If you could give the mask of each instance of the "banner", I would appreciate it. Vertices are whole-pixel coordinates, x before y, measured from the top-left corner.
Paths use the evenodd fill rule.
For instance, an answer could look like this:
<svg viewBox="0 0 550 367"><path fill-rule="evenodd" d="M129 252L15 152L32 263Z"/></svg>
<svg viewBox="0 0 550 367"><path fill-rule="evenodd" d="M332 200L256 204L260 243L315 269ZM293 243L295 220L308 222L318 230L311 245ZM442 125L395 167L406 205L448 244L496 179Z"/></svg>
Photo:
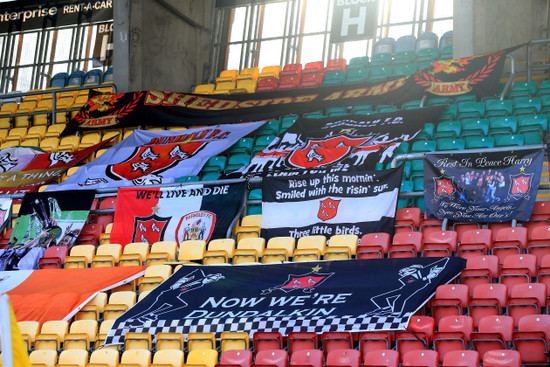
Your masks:
<svg viewBox="0 0 550 367"><path fill-rule="evenodd" d="M49 187L45 191L79 189L87 188L92 189L111 187L154 185L176 182L178 178L184 176L197 175L203 166L209 158L225 151L241 138L249 134L262 125L264 121L251 123L227 125L221 125L177 131L158 131L136 130L128 137L111 148L95 160L81 167L61 184Z"/></svg>
<svg viewBox="0 0 550 367"><path fill-rule="evenodd" d="M178 244L186 240L202 240L207 241L218 238L225 238L233 220L237 215L241 206L246 188L246 181L241 183L221 185L194 185L174 187L148 188L122 188L118 190L116 207L113 226L110 239L111 243L119 243L124 245L133 242L146 242L150 244L160 241L177 241Z"/></svg>
<svg viewBox="0 0 550 367"><path fill-rule="evenodd" d="M428 215L440 219L447 218L453 220L480 222L505 222L514 219L525 221L529 220L535 202L543 164L544 154L544 149L534 149L530 150L516 150L505 152L481 153L439 154L426 154L424 161L424 187L426 210Z"/></svg>
<svg viewBox="0 0 550 367"><path fill-rule="evenodd" d="M147 91L113 94L91 94L87 103L67 125L62 135L72 134L79 130L158 124L162 126L171 125L183 126L199 124L228 123L266 119L292 113L298 114L334 106L350 106L360 104L385 104L398 105L406 101L421 99L424 95L433 96L450 96L470 93L480 97L496 95L506 54L516 49L516 47L477 56L438 61L408 77L404 77L380 84L361 84L256 93L252 94L214 95L201 95L175 92Z"/></svg>
<svg viewBox="0 0 550 367"><path fill-rule="evenodd" d="M262 237L268 239L273 237L286 236L297 238L314 235L323 235L327 237L342 234L353 234L361 237L364 233L380 232L393 233L395 215L403 169L400 167L395 169L382 171L357 171L349 173L320 174L300 176L295 178L264 178L262 190Z"/></svg>
<svg viewBox="0 0 550 367"><path fill-rule="evenodd" d="M11 213L12 199L10 198L0 198L0 232L3 231L6 226L11 223L10 218L11 220Z"/></svg>
<svg viewBox="0 0 550 367"><path fill-rule="evenodd" d="M109 267L95 268L27 270L0 272L0 294L7 293L12 303L17 319L24 321L37 321L41 323L50 320L69 320L99 292L109 290L130 282L144 274L145 267L129 266L127 267Z"/></svg>
<svg viewBox="0 0 550 367"><path fill-rule="evenodd" d="M3 366L31 367L31 365L26 345L16 320L15 315L8 296L0 294L0 331L1 347L2 353L0 357L2 361Z"/></svg>
<svg viewBox="0 0 550 367"><path fill-rule="evenodd" d="M37 190L39 186L56 180L60 177L71 167L75 165L108 143L109 139L93 146L73 152L62 152L46 153L41 150L37 149L22 147L15 147L0 150L0 194L11 194L33 192Z"/></svg>
<svg viewBox="0 0 550 367"><path fill-rule="evenodd" d="M76 1L72 0L58 0L54 1L34 1L30 4L23 5L19 2L10 1L9 3L0 5L0 33L6 33L20 31L24 31L69 25L111 20L113 19L113 0Z"/></svg>
<svg viewBox="0 0 550 367"><path fill-rule="evenodd" d="M369 115L351 115L318 119L299 119L283 133L278 136L266 149L254 156L249 164L227 175L231 178L256 175L293 176L311 173L330 173L360 170L374 170L377 162L386 163L391 161L394 152L401 142L412 140L423 129L424 123L437 121L444 108L440 106L411 110L407 110Z"/></svg>
<svg viewBox="0 0 550 367"><path fill-rule="evenodd" d="M458 275L465 266L465 259L455 258L416 258L330 261L236 266L184 266L116 320L106 339L105 345L123 343L124 333L139 331L153 335L168 331L186 334L190 332L213 332L218 338L223 331L247 331L251 336L257 331L288 333L296 331L308 332L341 331L404 330L407 326L409 319L435 292L437 286L449 282Z"/></svg>

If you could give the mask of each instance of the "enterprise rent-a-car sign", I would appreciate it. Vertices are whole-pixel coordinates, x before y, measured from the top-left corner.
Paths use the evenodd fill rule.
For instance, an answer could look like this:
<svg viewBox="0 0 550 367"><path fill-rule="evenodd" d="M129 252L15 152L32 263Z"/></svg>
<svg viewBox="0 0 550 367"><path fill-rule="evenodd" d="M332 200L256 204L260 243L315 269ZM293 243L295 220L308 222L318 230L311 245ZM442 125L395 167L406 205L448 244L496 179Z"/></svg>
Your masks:
<svg viewBox="0 0 550 367"><path fill-rule="evenodd" d="M373 38L375 34L377 24L378 8L379 0L335 0L333 14L331 30L331 35L330 42L335 43Z"/></svg>
<svg viewBox="0 0 550 367"><path fill-rule="evenodd" d="M113 19L113 0L77 1L60 0L58 1L35 1L11 2L0 5L0 34L5 33L69 25L101 21L109 21Z"/></svg>

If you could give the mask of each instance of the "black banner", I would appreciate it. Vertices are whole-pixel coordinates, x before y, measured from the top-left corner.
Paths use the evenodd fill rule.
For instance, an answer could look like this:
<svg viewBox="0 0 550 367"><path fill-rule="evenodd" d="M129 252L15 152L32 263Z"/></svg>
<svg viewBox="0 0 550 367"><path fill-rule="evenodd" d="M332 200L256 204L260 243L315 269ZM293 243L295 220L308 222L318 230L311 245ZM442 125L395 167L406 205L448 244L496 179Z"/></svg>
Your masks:
<svg viewBox="0 0 550 367"><path fill-rule="evenodd" d="M412 139L422 130L424 123L437 121L444 108L440 106L411 110L407 110L371 115L352 115L318 119L299 119L293 125L280 135L265 149L252 158L251 163L228 175L230 178L253 175L295 176L310 173L329 173L362 170L374 170L377 162L385 163L389 162L400 143Z"/></svg>
<svg viewBox="0 0 550 367"><path fill-rule="evenodd" d="M113 21L113 0L76 1L72 0L59 0L57 1L40 1L16 2L12 1L6 4L0 5L0 34L18 31L26 31L30 30L102 21Z"/></svg>
<svg viewBox="0 0 550 367"><path fill-rule="evenodd" d="M89 100L67 126L62 135L73 134L79 130L145 125L177 126L186 125L230 123L266 119L292 113L297 114L333 106L351 106L359 104L387 104L398 105L403 102L422 98L424 95L433 96L451 96L469 93L482 97L496 94L506 54L516 48L512 48L478 56L447 60L440 60L410 76L379 84L361 84L247 94L219 95L202 95L174 92L148 91L114 94L90 94Z"/></svg>
<svg viewBox="0 0 550 367"><path fill-rule="evenodd" d="M371 39L375 36L377 23L379 0L363 0L359 1L347 0L335 0L334 4L331 29L331 34L330 42L335 43L343 42L366 39Z"/></svg>
<svg viewBox="0 0 550 367"><path fill-rule="evenodd" d="M365 233L382 232L393 234L393 229L398 196L403 171L400 167L395 169L382 171L359 171L348 173L306 175L293 178L264 178L262 192L262 236L267 239L280 236L289 236L297 238L313 235L323 235L327 237L342 234L354 234L360 237Z"/></svg>
<svg viewBox="0 0 550 367"><path fill-rule="evenodd" d="M330 261L238 266L184 266L116 320L106 339L105 345L122 343L127 332L146 332L152 335L162 332L213 332L218 337L225 331L246 331L252 336L255 331L277 331L285 335L293 331L323 332L330 331L402 330L406 328L410 317L434 294L437 286L447 283L456 277L465 266L465 259L454 257L450 258L416 258Z"/></svg>
<svg viewBox="0 0 550 367"><path fill-rule="evenodd" d="M487 153L433 154L426 154L424 161L424 186L426 211L429 216L441 219L446 218L454 220L480 222L505 222L514 219L524 221L529 219L535 202L541 175L544 153L543 149Z"/></svg>

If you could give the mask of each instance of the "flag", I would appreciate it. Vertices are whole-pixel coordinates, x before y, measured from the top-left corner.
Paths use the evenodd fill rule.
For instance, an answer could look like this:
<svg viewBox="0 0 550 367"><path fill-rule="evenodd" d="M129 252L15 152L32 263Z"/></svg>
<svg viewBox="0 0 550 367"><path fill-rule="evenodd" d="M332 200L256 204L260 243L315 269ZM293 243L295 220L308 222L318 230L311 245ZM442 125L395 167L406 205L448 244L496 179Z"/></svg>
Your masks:
<svg viewBox="0 0 550 367"><path fill-rule="evenodd" d="M440 106L411 110L407 110L369 115L352 115L315 119L299 119L283 133L276 137L269 146L252 158L249 164L228 175L229 178L253 175L296 176L311 173L329 173L362 170L374 170L377 163L386 164L391 160L400 143L411 140L423 130L424 123L437 121L444 108Z"/></svg>
<svg viewBox="0 0 550 367"><path fill-rule="evenodd" d="M11 218L11 213L12 199L10 198L0 198L0 231L4 231L3 230L9 222L10 223L9 219Z"/></svg>
<svg viewBox="0 0 550 367"><path fill-rule="evenodd" d="M106 291L127 283L143 275L145 267L111 267L68 269L50 269L10 271L0 272L0 294L7 293L11 300L16 316L18 320L42 322L52 320L69 320L100 291Z"/></svg>
<svg viewBox="0 0 550 367"><path fill-rule="evenodd" d="M136 130L128 137L111 148L95 160L81 167L61 184L49 186L47 191L77 189L153 185L158 184L175 183L179 177L197 175L203 166L209 158L225 151L241 138L249 134L262 125L265 121L248 123L228 125L216 125L208 127L190 129L179 131L158 131Z"/></svg>
<svg viewBox="0 0 550 367"><path fill-rule="evenodd" d="M479 222L505 222L515 219L526 222L530 218L535 202L541 175L544 156L544 149L529 149L497 152L438 154L427 154L424 159L424 191L426 211L429 216L441 219L447 218L453 220Z"/></svg>
<svg viewBox="0 0 550 367"><path fill-rule="evenodd" d="M354 234L360 237L365 233L380 232L393 233L393 229L401 179L403 170L399 168L382 171L360 171L341 173L303 175L291 178L277 177L267 177L263 178L262 197L262 236L268 239L273 237L288 236L299 238L304 236L319 235L331 236L341 234Z"/></svg>
<svg viewBox="0 0 550 367"><path fill-rule="evenodd" d="M26 346L16 320L15 315L11 306L9 299L6 295L0 295L0 334L2 350L0 357L2 360L4 367L31 367L30 361Z"/></svg>
<svg viewBox="0 0 550 367"><path fill-rule="evenodd" d="M219 185L189 185L174 187L128 188L121 188L118 192L113 227L110 238L111 243L119 243L124 245L131 242L146 242L151 244L160 241L175 241L179 243L186 240L208 240L226 237L233 221L241 208L246 188L245 182L231 184Z"/></svg>
<svg viewBox="0 0 550 367"><path fill-rule="evenodd" d="M233 266L184 266L146 296L116 320L105 341L105 345L122 343L127 332L143 332L155 335L159 332L174 332L186 334L190 332L210 332L219 337L221 333L239 330L248 332L252 338L255 331L278 332L284 335L294 331L311 332L338 331L405 330L410 317L423 306L435 292L437 286L450 282L464 269L466 260L458 257L445 258L415 258L360 260L350 260Z"/></svg>
<svg viewBox="0 0 550 367"><path fill-rule="evenodd" d="M246 121L256 121L293 113L298 114L334 106L347 106L371 104L386 104L399 105L404 102L419 99L426 95L431 96L452 96L466 94L474 94L479 98L496 95L506 55L520 46L475 56L446 60L439 60L409 76L397 78L383 83L360 83L337 86L245 94L221 95L204 95L165 91L143 91L113 94L109 93L101 94L90 92L90 98L78 113L66 126L63 135L72 134L80 130L114 127L119 128L140 125L169 125L190 126L200 123L230 123Z"/></svg>

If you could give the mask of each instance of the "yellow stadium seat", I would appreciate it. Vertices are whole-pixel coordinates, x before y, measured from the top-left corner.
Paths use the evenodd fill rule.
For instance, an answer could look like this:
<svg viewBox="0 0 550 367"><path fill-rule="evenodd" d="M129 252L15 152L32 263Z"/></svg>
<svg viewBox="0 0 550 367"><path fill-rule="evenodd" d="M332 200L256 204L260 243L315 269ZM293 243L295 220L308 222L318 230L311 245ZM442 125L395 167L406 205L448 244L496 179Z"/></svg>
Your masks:
<svg viewBox="0 0 550 367"><path fill-rule="evenodd" d="M245 79L256 80L258 79L259 73L259 68L257 67L253 67L249 68L246 68L242 70L241 71L237 78L237 81Z"/></svg>
<svg viewBox="0 0 550 367"><path fill-rule="evenodd" d="M23 102L33 101L36 103L38 103L42 98L43 94L37 94L35 95L28 95L23 97ZM40 89L30 89L32 90L28 90L27 93L38 92L42 92L42 90Z"/></svg>
<svg viewBox="0 0 550 367"><path fill-rule="evenodd" d="M260 237L261 228L262 220L262 215L248 215L243 217L240 225L235 227L235 233L237 241L239 241L244 238L249 238Z"/></svg>
<svg viewBox="0 0 550 367"><path fill-rule="evenodd" d="M214 92L214 94L223 93L227 93L231 90L236 88L236 82L232 80L220 80L216 82L216 88Z"/></svg>
<svg viewBox="0 0 550 367"><path fill-rule="evenodd" d="M10 130L7 137L6 136L6 141L15 140L19 143L26 137L28 131L27 127L15 127L11 129Z"/></svg>
<svg viewBox="0 0 550 367"><path fill-rule="evenodd" d="M76 245L71 248L69 256L65 257L64 268L86 268L92 261L96 248L94 245Z"/></svg>
<svg viewBox="0 0 550 367"><path fill-rule="evenodd" d="M235 89L230 90L230 94L241 93L254 93L256 89L257 84L256 80L252 79L238 79L236 83Z"/></svg>
<svg viewBox="0 0 550 367"><path fill-rule="evenodd" d="M108 223L105 228L105 230L100 236L99 243L102 244L108 244L110 240L110 234L112 229L113 223Z"/></svg>
<svg viewBox="0 0 550 367"><path fill-rule="evenodd" d="M108 304L105 305L104 312L104 320L115 319L132 306L136 303L136 293L131 291L124 291L120 292L115 292L110 295Z"/></svg>
<svg viewBox="0 0 550 367"><path fill-rule="evenodd" d="M95 349L97 350L99 348L103 345L108 332L114 323L116 319L112 319L108 320L103 320L100 325L98 335L96 339Z"/></svg>
<svg viewBox="0 0 550 367"><path fill-rule="evenodd" d="M14 127L29 127L32 121L32 117L28 114L34 112L37 106L35 101L22 102L24 103L19 104L16 114L27 114L22 116L14 116Z"/></svg>
<svg viewBox="0 0 550 367"><path fill-rule="evenodd" d="M166 130L173 131L180 131L185 130L188 128L184 126L170 126L169 128L168 126Z"/></svg>
<svg viewBox="0 0 550 367"><path fill-rule="evenodd" d="M217 364L218 358L218 352L214 350L194 350L189 352L187 356L187 360L185 366L200 366L213 367Z"/></svg>
<svg viewBox="0 0 550 367"><path fill-rule="evenodd" d="M143 277L138 280L138 288L140 292L154 289L154 288L160 284L170 276L172 272L172 268L168 265L153 265L146 268L145 272Z"/></svg>
<svg viewBox="0 0 550 367"><path fill-rule="evenodd" d="M60 353L57 367L84 367L88 361L88 352L85 350L70 349L72 350L65 350Z"/></svg>
<svg viewBox="0 0 550 367"><path fill-rule="evenodd" d="M88 350L95 342L96 337L98 333L98 322L95 320L76 320L71 323L69 333L65 336L64 341L64 350L72 349Z"/></svg>
<svg viewBox="0 0 550 367"><path fill-rule="evenodd" d="M70 96L61 96L57 101L56 105L56 109L57 111L62 110L71 109L74 103L74 97ZM70 115L71 114L66 111L62 111L60 112L56 112L56 124L59 123L64 123L68 122Z"/></svg>
<svg viewBox="0 0 550 367"><path fill-rule="evenodd" d="M202 85L197 85L194 90L194 93L197 94L211 94L214 92L215 86L214 84L200 84Z"/></svg>
<svg viewBox="0 0 550 367"><path fill-rule="evenodd" d="M57 124L51 125L49 125L46 132L45 137L59 137L62 131L65 129L66 125L67 124L58 123Z"/></svg>
<svg viewBox="0 0 550 367"><path fill-rule="evenodd" d="M0 110L0 115L4 115L7 114L11 115L17 113L18 105L17 103L5 103L1 105Z"/></svg>
<svg viewBox="0 0 550 367"><path fill-rule="evenodd" d="M29 358L32 365L34 366L55 367L57 362L57 352L53 350L35 350L29 354Z"/></svg>
<svg viewBox="0 0 550 367"><path fill-rule="evenodd" d="M126 350L122 355L121 362L118 367L124 367L128 366L128 367L132 366L141 367L148 367L151 362L151 353L149 350L141 349L132 349L130 350Z"/></svg>
<svg viewBox="0 0 550 367"><path fill-rule="evenodd" d="M138 303L140 301L148 295L151 291L147 290L147 291L140 292L138 299Z"/></svg>
<svg viewBox="0 0 550 367"><path fill-rule="evenodd" d="M267 66L263 67L261 72L259 76L259 78L270 77L274 77L278 79L281 68L279 65L270 65L272 66Z"/></svg>
<svg viewBox="0 0 550 367"><path fill-rule="evenodd" d="M132 134L135 129L133 128L126 128L124 131L122 138L123 139L127 138L128 137Z"/></svg>
<svg viewBox="0 0 550 367"><path fill-rule="evenodd" d="M235 239L217 239L209 242L208 249L205 254L203 260L203 264L207 265L210 264L214 264L227 263L233 257L233 253L235 248Z"/></svg>
<svg viewBox="0 0 550 367"><path fill-rule="evenodd" d="M89 363L86 367L117 367L119 360L119 352L114 349L101 348L103 349L97 349L92 352Z"/></svg>
<svg viewBox="0 0 550 367"><path fill-rule="evenodd" d="M82 137L80 142L78 146L78 149L82 149L93 146L93 145L98 144L101 140L101 134L98 132L91 132L93 133L88 133L83 136Z"/></svg>
<svg viewBox="0 0 550 367"><path fill-rule="evenodd" d="M112 244L103 244L97 247L96 254L93 258L91 263L91 267L110 267L115 266L118 262L121 256L122 252L122 246L119 244Z"/></svg>
<svg viewBox="0 0 550 367"><path fill-rule="evenodd" d="M291 237L272 237L268 242L266 248L263 253L262 260L263 263L274 263L278 262L287 261L293 256L295 245L295 238Z"/></svg>
<svg viewBox="0 0 550 367"><path fill-rule="evenodd" d="M75 320L99 320L102 313L107 303L107 297L108 299L107 293L103 292L98 292L95 297L82 308L75 316Z"/></svg>
<svg viewBox="0 0 550 367"><path fill-rule="evenodd" d="M0 115L0 129L10 129L12 126L12 118L7 115L3 115L5 116Z"/></svg>
<svg viewBox="0 0 550 367"><path fill-rule="evenodd" d="M187 343L189 352L197 350L212 350L216 349L216 339L214 333L202 332L192 332L187 334Z"/></svg>
<svg viewBox="0 0 550 367"><path fill-rule="evenodd" d="M258 237L256 238L247 238L243 239L238 242L237 247L233 255L233 264L237 264L254 262L258 262L263 254L264 249L265 245L265 239Z"/></svg>
<svg viewBox="0 0 550 367"><path fill-rule="evenodd" d="M248 350L249 346L249 339L248 332L222 332L220 336L221 351L222 353L228 350Z"/></svg>
<svg viewBox="0 0 550 367"><path fill-rule="evenodd" d="M146 258L146 263L148 266L155 265L159 265L171 261L175 260L176 256L177 248L177 242L173 241L159 241L151 245L150 251Z"/></svg>
<svg viewBox="0 0 550 367"><path fill-rule="evenodd" d="M61 139L57 150L60 151L76 151L78 148L80 141L80 136L73 135L69 135L62 138Z"/></svg>
<svg viewBox="0 0 550 367"><path fill-rule="evenodd" d="M27 139L30 138L36 138L43 139L46 133L47 126L33 126L28 129L26 137Z"/></svg>
<svg viewBox="0 0 550 367"><path fill-rule="evenodd" d="M7 137L9 132L9 129L0 129L0 141L4 141Z"/></svg>
<svg viewBox="0 0 550 367"><path fill-rule="evenodd" d="M183 350L184 346L184 341L183 334L179 333L160 332L156 334L156 347L157 351L164 350Z"/></svg>
<svg viewBox="0 0 550 367"><path fill-rule="evenodd" d="M102 140L103 141L113 138L106 146L110 146L114 145L122 140L122 136L123 134L121 130L120 129L116 129L114 130L108 130L103 133Z"/></svg>
<svg viewBox="0 0 550 367"><path fill-rule="evenodd" d="M200 240L187 240L180 243L178 255L178 261L187 261L200 260L204 257L206 249L206 241Z"/></svg>
<svg viewBox="0 0 550 367"><path fill-rule="evenodd" d="M153 358L153 362L149 367L182 367L184 360L184 354L182 350L157 350Z"/></svg>
<svg viewBox="0 0 550 367"><path fill-rule="evenodd" d="M73 104L73 108L80 108L86 104L89 98L87 93L86 95L80 95L76 97ZM75 112L77 112L76 110Z"/></svg>
<svg viewBox="0 0 550 367"><path fill-rule="evenodd" d="M124 344L126 350L135 349L146 349L148 350L152 348L152 339L151 334L144 332L127 332L124 336Z"/></svg>
<svg viewBox="0 0 550 367"><path fill-rule="evenodd" d="M40 328L40 324L36 321L20 321L17 323L22 335L22 336L25 341L27 345L27 349L31 351L31 348L34 344L37 334L38 335Z"/></svg>
<svg viewBox="0 0 550 367"><path fill-rule="evenodd" d="M324 260L334 260L351 259L352 256L356 254L356 251L358 243L358 235L345 234L347 235L335 235L331 237L325 250L324 255Z"/></svg>
<svg viewBox="0 0 550 367"><path fill-rule="evenodd" d="M97 150L94 155L95 160L96 159L98 158L108 150L108 148L104 148Z"/></svg>
<svg viewBox="0 0 550 367"><path fill-rule="evenodd" d="M137 266L142 265L144 260L145 260L150 248L149 244L145 242L135 242L127 244L124 248L123 253L119 260L119 266Z"/></svg>
<svg viewBox="0 0 550 367"><path fill-rule="evenodd" d="M224 79L229 79L233 81L235 81L239 74L239 71L237 70L223 70L220 74L218 78L216 78L216 83L219 79L226 80Z"/></svg>
<svg viewBox="0 0 550 367"><path fill-rule="evenodd" d="M21 142L21 146L24 147L34 147L38 148L40 143L40 139L38 138L27 138Z"/></svg>
<svg viewBox="0 0 550 367"><path fill-rule="evenodd" d="M56 151L59 145L59 139L56 137L45 137L40 143L40 148L45 151L51 153Z"/></svg>
<svg viewBox="0 0 550 367"><path fill-rule="evenodd" d="M9 148L16 147L20 146L20 142L15 140L8 140L10 141L6 141L0 144L0 149L5 149Z"/></svg>
<svg viewBox="0 0 550 367"><path fill-rule="evenodd" d="M61 346L61 342L64 338L68 331L69 326L67 321L57 320L55 321L48 321L44 322L41 328L40 334L37 335L35 341L35 350L45 350L43 349L58 351Z"/></svg>
<svg viewBox="0 0 550 367"><path fill-rule="evenodd" d="M313 236L307 236L301 237L298 241L297 247L294 252L293 261L313 261L320 260L321 256L324 252L326 243L326 237L321 235L317 235Z"/></svg>

